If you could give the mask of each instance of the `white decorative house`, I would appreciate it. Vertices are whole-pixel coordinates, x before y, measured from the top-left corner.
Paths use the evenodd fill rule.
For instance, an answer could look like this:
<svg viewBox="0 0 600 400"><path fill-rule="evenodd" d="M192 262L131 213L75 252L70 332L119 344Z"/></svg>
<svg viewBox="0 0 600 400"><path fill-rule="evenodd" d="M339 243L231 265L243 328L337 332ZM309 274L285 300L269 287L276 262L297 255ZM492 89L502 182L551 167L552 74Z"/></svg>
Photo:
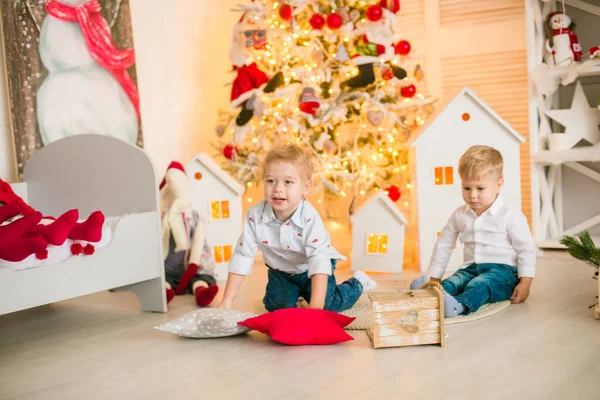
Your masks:
<svg viewBox="0 0 600 400"><path fill-rule="evenodd" d="M227 279L228 264L242 229L242 208L241 197L244 191L243 186L236 181L228 174L206 153L200 153L185 167L190 181L190 195L194 208L199 211L206 221L207 239L212 248L216 264L217 280L223 280Z"/></svg>
<svg viewBox="0 0 600 400"><path fill-rule="evenodd" d="M405 228L408 222L401 212L385 193L380 192L364 203L351 217L352 229L352 255L351 270L364 270L378 272L401 272L403 267Z"/></svg>
<svg viewBox="0 0 600 400"><path fill-rule="evenodd" d="M418 244L417 242L418 263L422 272L426 271L438 236L453 211L463 204L461 182L458 172L458 165L461 155L472 145L488 145L500 151L504 160L504 173L505 183L502 190L506 205L521 210L520 145L525 139L474 93L469 88L464 88L432 117L429 123L411 143L411 162L415 187L412 191L412 203L417 207ZM463 246L458 241L446 271L458 270L463 261Z"/></svg>

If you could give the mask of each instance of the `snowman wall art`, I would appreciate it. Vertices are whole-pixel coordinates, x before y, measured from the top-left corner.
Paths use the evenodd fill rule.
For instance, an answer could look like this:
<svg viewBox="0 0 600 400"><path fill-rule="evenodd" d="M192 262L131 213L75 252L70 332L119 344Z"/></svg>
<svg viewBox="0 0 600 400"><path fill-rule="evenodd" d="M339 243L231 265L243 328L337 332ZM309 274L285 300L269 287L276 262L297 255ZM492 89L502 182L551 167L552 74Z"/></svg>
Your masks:
<svg viewBox="0 0 600 400"><path fill-rule="evenodd" d="M143 146L142 138L129 0L11 0L2 10L2 30L10 110L18 173L20 177L26 161L36 150L57 140L72 135L91 133L112 136L134 145Z"/></svg>

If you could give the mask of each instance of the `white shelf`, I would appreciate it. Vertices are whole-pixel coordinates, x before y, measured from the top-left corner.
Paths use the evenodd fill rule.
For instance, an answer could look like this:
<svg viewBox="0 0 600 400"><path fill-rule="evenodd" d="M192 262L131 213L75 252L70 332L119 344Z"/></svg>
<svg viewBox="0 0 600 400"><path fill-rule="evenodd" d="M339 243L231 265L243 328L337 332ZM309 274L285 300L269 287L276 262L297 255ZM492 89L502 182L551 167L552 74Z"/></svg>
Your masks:
<svg viewBox="0 0 600 400"><path fill-rule="evenodd" d="M582 147L559 151L542 150L532 156L537 163L548 165L557 165L572 162L600 162L600 144L590 146Z"/></svg>
<svg viewBox="0 0 600 400"><path fill-rule="evenodd" d="M580 77L600 75L600 60L595 60L589 59L582 63L575 63L569 66L565 67L559 67L549 68L547 71L550 76L557 76L564 77L569 75L575 73Z"/></svg>

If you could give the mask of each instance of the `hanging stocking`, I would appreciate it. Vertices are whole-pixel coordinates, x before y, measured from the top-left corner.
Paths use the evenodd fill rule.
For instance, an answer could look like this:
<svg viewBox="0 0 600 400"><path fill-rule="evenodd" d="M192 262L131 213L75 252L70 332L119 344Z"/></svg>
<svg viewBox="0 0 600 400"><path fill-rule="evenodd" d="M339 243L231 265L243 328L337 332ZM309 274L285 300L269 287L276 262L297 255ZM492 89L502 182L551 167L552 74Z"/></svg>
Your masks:
<svg viewBox="0 0 600 400"><path fill-rule="evenodd" d="M359 71L358 75L351 78L341 83L340 86L342 88L348 87L353 88L360 88L365 87L371 84L375 81L374 69L373 64L361 64L357 66Z"/></svg>
<svg viewBox="0 0 600 400"><path fill-rule="evenodd" d="M406 70L404 70L404 69L394 65L390 65L390 69L391 68L393 72L395 77L401 80L405 78L406 78L407 74Z"/></svg>

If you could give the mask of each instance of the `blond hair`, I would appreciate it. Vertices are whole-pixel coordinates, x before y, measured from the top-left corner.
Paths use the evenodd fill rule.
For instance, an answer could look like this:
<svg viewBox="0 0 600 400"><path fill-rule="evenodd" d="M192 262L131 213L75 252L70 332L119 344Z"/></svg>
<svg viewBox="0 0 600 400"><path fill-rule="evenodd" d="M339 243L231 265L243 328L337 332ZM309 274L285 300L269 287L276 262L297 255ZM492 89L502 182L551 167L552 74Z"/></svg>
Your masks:
<svg viewBox="0 0 600 400"><path fill-rule="evenodd" d="M295 145L290 143L285 143L283 144L276 144L267 154L263 162L263 174L269 164L277 162L288 162L293 164L299 168L301 177L307 180L307 181L311 179L313 171L313 164L307 152Z"/></svg>
<svg viewBox="0 0 600 400"><path fill-rule="evenodd" d="M469 148L460 158L458 170L459 174L462 179L477 179L486 176L491 173L498 178L502 176L503 170L503 159L501 153L497 150L491 147L482 145L476 145Z"/></svg>

